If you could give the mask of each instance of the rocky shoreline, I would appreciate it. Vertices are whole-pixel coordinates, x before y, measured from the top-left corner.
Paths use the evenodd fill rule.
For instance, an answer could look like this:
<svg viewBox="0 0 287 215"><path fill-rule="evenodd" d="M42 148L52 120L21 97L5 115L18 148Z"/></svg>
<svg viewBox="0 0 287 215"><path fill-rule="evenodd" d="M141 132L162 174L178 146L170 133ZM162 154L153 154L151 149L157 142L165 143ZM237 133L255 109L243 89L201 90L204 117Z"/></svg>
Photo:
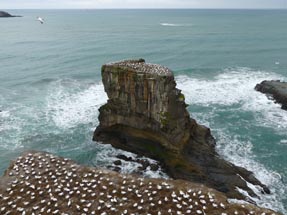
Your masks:
<svg viewBox="0 0 287 215"><path fill-rule="evenodd" d="M154 159L160 161L166 172L171 178L186 180L203 184L224 193L230 198L250 200L237 189L239 188L245 191L252 197L256 197L256 194L248 187L247 182L259 187L261 192L266 194L270 193L269 189L254 177L253 173L243 168L238 167L222 159L215 150L215 140L211 134L210 129L198 124L194 119L192 119L186 109L187 105L184 100L184 96L177 87L171 70L163 66L145 63L143 59L139 60L130 60L106 64L102 68L102 76L105 90L108 95L108 102L99 109L100 113L99 118L100 123L94 134L94 140L107 144L111 144L115 147Z"/></svg>
<svg viewBox="0 0 287 215"><path fill-rule="evenodd" d="M284 110L287 110L287 82L282 82L279 80L273 80L269 81L265 80L259 84L257 84L255 88L256 90L265 94L270 98L274 100L276 101L274 102L281 104L282 106L280 107Z"/></svg>
<svg viewBox="0 0 287 215"><path fill-rule="evenodd" d="M0 214L6 215L13 214L56 214L108 215L131 214L147 214L154 215L175 214L179 215L192 214L241 214L276 215L276 212L266 209L260 208L250 204L241 204L229 203L225 195L215 190L199 184L178 180L150 179L120 174L112 171L79 165L71 160L42 152L26 152L11 163L4 176L0 178Z"/></svg>

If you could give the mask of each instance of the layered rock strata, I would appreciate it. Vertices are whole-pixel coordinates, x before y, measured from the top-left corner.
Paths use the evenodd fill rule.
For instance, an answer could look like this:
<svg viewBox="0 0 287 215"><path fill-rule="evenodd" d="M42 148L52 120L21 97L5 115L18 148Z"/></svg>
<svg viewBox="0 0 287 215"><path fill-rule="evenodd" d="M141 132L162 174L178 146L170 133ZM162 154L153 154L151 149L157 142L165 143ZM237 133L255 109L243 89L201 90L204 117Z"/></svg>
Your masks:
<svg viewBox="0 0 287 215"><path fill-rule="evenodd" d="M282 82L278 80L273 80L269 81L264 81L259 84L256 85L255 89L265 94L267 94L268 97L275 100L276 103L280 103L282 106L281 108L285 110L287 110L287 82Z"/></svg>
<svg viewBox="0 0 287 215"><path fill-rule="evenodd" d="M115 147L152 158L161 162L162 165L170 177L177 179L181 179L201 183L225 193L228 197L240 199L246 198L238 191L238 187L248 192L250 196L257 196L248 186L246 182L258 185L263 193L269 193L268 188L262 184L254 177L252 173L242 168L236 166L226 161L219 157L215 150L215 141L210 132L210 129L197 123L194 119L190 118L185 101L184 96L179 89L177 89L172 71L165 67L158 65L145 63L141 58L140 60L130 60L103 65L102 70L102 78L105 90L108 96L108 102L99 109L99 125L95 131L93 139L104 143L111 144Z"/></svg>
<svg viewBox="0 0 287 215"><path fill-rule="evenodd" d="M47 214L94 215L147 214L153 215L166 214L190 214L194 215L204 214L208 215L221 214L238 214L243 215L247 214L274 215L279 214L270 210L259 208L253 205L247 204L237 204L229 203L223 194L215 190L202 185L179 180L150 179L140 178L129 175L123 175L115 172L89 167L81 166L68 159L41 152L27 152L12 162L2 178L0 178L0 214L6 215L11 214Z"/></svg>

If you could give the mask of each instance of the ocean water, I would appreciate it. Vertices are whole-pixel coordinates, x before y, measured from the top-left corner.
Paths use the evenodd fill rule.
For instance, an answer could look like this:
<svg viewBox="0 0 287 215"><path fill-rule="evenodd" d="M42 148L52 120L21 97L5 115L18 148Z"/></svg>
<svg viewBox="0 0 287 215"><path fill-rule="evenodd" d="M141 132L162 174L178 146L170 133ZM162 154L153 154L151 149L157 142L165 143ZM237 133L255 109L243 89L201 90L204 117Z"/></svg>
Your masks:
<svg viewBox="0 0 287 215"><path fill-rule="evenodd" d="M262 198L254 200L260 205L287 213L287 112L280 109L280 105L275 104L264 95L253 90L256 84L266 79L279 79L287 81L287 10L9 10L13 14L23 15L23 18L0 19L1 32L0 37L0 171L2 175L10 161L26 150L40 150L71 158L82 164L104 166L110 165L115 159L116 153L124 153L106 145L104 146L91 141L93 132L98 123L98 108L108 100L101 82L100 69L102 64L112 61L133 58L144 58L149 62L162 64L171 68L174 72L178 85L185 95L191 116L202 124L210 127L217 141L217 150L225 159L254 172L257 177L271 188L273 194L268 196L258 195ZM154 173L148 171L145 175L155 177L166 176L160 172ZM46 20L43 25L36 21L38 15ZM126 165L123 171L130 172L135 166Z"/></svg>

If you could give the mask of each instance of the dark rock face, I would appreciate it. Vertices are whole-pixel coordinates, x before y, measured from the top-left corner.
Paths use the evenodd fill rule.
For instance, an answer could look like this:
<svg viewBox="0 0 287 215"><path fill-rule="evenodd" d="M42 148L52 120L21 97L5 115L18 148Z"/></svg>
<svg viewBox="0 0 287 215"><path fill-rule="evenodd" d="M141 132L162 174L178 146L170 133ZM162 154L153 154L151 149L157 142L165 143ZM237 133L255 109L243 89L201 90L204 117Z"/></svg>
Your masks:
<svg viewBox="0 0 287 215"><path fill-rule="evenodd" d="M246 191L252 196L257 196L247 185L246 181L261 187L263 192L270 193L269 189L258 181L251 172L236 166L220 158L214 149L215 141L210 132L210 129L198 124L194 119L190 118L183 95L180 90L176 88L176 84L172 73L168 68L157 65L145 63L144 60L132 60L108 64L102 66L102 77L105 89L109 99L108 102L99 109L100 113L99 118L100 123L94 134L93 140L113 145L114 147L149 157L160 161L169 176L176 179L181 179L201 183L225 193L228 197L242 199L246 198L238 192L237 187Z"/></svg>
<svg viewBox="0 0 287 215"><path fill-rule="evenodd" d="M275 100L276 103L278 103L282 104L282 109L287 110L287 82L282 82L278 80L272 80L270 81L264 81L259 84L256 85L255 89L265 94Z"/></svg>
<svg viewBox="0 0 287 215"><path fill-rule="evenodd" d="M2 11L0 11L0 18L4 18L15 17L21 17L19 16L14 16L6 12Z"/></svg>

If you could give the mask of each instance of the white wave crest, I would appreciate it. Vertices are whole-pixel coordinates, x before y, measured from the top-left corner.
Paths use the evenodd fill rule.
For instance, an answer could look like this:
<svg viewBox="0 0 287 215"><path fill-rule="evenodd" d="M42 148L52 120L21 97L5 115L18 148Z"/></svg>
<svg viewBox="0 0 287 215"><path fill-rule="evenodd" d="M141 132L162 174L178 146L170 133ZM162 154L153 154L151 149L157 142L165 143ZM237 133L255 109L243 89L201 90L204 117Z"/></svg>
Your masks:
<svg viewBox="0 0 287 215"><path fill-rule="evenodd" d="M161 27L162 26L177 27L186 26L188 25L182 24L168 23L160 23Z"/></svg>
<svg viewBox="0 0 287 215"><path fill-rule="evenodd" d="M98 108L106 102L107 98L102 84L94 84L83 90L75 90L69 91L68 87L63 85L60 80L56 85L52 87L49 94L47 98L47 104L46 117L54 122L57 127L64 128L70 128L80 124L91 123L97 123ZM77 86L72 86L72 88L77 89Z"/></svg>

